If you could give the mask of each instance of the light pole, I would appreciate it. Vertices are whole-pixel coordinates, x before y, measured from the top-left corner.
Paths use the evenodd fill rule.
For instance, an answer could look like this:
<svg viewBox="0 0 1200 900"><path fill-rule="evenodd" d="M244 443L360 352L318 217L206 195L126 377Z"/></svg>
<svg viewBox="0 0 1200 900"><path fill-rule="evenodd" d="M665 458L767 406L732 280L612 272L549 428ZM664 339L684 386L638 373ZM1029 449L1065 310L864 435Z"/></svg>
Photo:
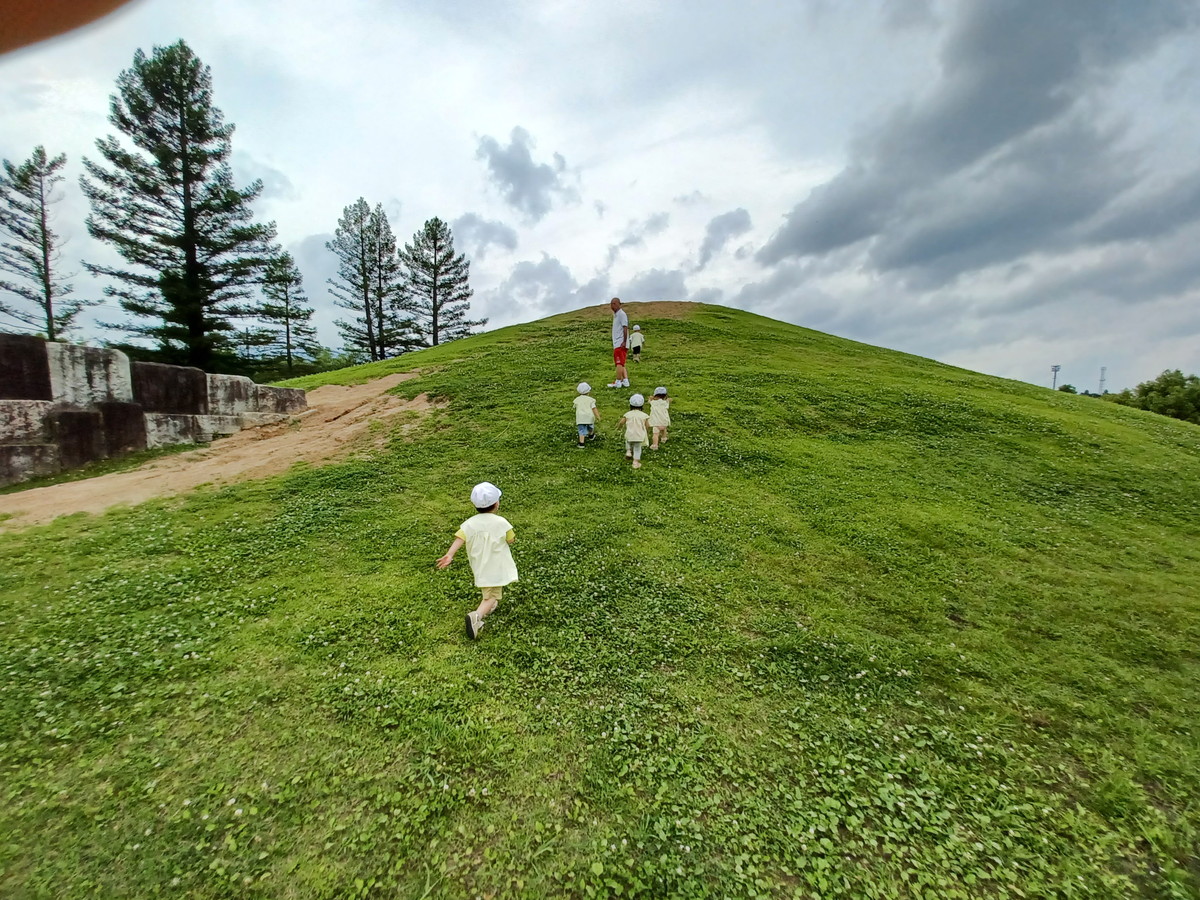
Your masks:
<svg viewBox="0 0 1200 900"><path fill-rule="evenodd" d="M1056 389L1056 385L1057 375L1061 368L1061 365L1051 365L1052 379L1052 390Z"/></svg>

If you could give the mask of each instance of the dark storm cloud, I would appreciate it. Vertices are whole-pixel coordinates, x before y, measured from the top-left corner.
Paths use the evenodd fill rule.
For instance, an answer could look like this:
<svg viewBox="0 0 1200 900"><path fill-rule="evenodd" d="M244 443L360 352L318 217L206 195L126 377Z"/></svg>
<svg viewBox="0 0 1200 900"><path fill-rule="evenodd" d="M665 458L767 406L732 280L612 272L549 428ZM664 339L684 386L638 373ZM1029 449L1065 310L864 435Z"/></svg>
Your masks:
<svg viewBox="0 0 1200 900"><path fill-rule="evenodd" d="M752 228L751 218L747 210L739 208L714 217L709 223L701 248L697 267L702 270L711 260L714 255L721 250L730 239L744 234Z"/></svg>
<svg viewBox="0 0 1200 900"><path fill-rule="evenodd" d="M643 221L630 224L624 237L615 244L609 245L606 263L606 268L611 267L621 253L625 250L643 246L647 238L661 233L668 227L670 220L670 213L660 212L651 215Z"/></svg>
<svg viewBox="0 0 1200 900"><path fill-rule="evenodd" d="M1147 183L1137 192L1122 198L1107 209L1086 235L1086 240L1098 242L1145 240L1172 233L1182 226L1200 220L1200 170L1171 179L1159 179L1157 183Z"/></svg>
<svg viewBox="0 0 1200 900"><path fill-rule="evenodd" d="M733 298L733 305L737 307L766 313L782 304L795 305L799 299L799 289L806 279L805 267L800 263L789 262L776 267L764 280L744 285Z"/></svg>
<svg viewBox="0 0 1200 900"><path fill-rule="evenodd" d="M515 251L518 245L518 238L516 230L496 220L486 220L474 213L467 213L452 222L452 231L460 247L472 250L475 258L482 260L489 246L496 246L509 251Z"/></svg>
<svg viewBox="0 0 1200 900"><path fill-rule="evenodd" d="M561 154L553 153L553 164L534 162L532 154L534 140L526 130L518 126L512 130L508 146L503 146L492 136L484 136L479 142L476 158L486 161L490 180L499 188L502 198L532 222L540 221L551 209L556 199L576 202L579 198L578 192L567 180L569 176L565 159Z"/></svg>
<svg viewBox="0 0 1200 900"><path fill-rule="evenodd" d="M685 282L685 273L681 270L666 270L655 268L640 273L624 284L618 295L627 302L636 301L685 300L689 298Z"/></svg>
<svg viewBox="0 0 1200 900"><path fill-rule="evenodd" d="M1137 169L1129 153L1120 149L1120 134L1111 129L1104 130L1078 116L1070 116L1015 140L977 169L948 178L914 194L899 208L907 224L880 232L870 248L869 259L878 270L917 270L919 283L936 286L966 271L1035 252L1046 253L1070 246L1079 241L1074 229L1135 183ZM1087 165L1078 165L1080 158L1089 160Z"/></svg>
<svg viewBox="0 0 1200 900"><path fill-rule="evenodd" d="M1150 52L1168 34L1195 23L1194 3L1094 3L1087 0L1006 0L1002 2L962 5L941 52L941 78L925 98L899 108L856 142L846 169L792 209L785 224L757 255L762 264L819 255L866 241L877 242L870 260L880 271L958 259L941 273L947 277L967 267L1005 259L1030 248L1020 231L1044 235L1084 220L1136 178L1133 167L1122 171L1121 154L1103 139L1113 137L1091 119L1088 101L1127 63ZM987 181L1007 178L1019 196L1003 194ZM983 247L967 252L964 228L983 238ZM1108 186L1084 170L1090 167L1119 178ZM994 215L972 208L991 199L999 205Z"/></svg>

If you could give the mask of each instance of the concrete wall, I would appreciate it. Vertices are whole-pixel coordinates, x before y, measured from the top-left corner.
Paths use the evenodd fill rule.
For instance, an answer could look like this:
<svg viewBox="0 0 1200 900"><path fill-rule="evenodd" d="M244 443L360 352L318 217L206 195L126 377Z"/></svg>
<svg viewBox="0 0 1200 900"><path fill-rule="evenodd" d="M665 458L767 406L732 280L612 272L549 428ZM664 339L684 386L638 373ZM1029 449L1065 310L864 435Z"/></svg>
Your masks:
<svg viewBox="0 0 1200 900"><path fill-rule="evenodd" d="M0 485L14 483L102 459L149 448L208 441L244 428L281 420L307 409L304 391L263 386L241 376L209 375L195 368L129 361L122 352L46 341L32 336L0 334Z"/></svg>
<svg viewBox="0 0 1200 900"><path fill-rule="evenodd" d="M130 363L126 355L118 351L45 341L44 345L48 363L52 400L70 406L89 407L106 401L133 402Z"/></svg>

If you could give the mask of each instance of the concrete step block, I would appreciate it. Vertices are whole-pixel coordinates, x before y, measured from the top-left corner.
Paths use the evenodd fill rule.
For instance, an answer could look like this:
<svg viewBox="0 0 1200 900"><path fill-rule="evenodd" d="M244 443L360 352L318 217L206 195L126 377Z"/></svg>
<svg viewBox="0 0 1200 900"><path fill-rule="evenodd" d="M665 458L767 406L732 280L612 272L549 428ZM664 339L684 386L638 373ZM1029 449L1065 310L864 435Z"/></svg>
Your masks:
<svg viewBox="0 0 1200 900"><path fill-rule="evenodd" d="M38 476L55 474L62 470L58 447L53 444L37 444L0 446L0 486L22 482Z"/></svg>
<svg viewBox="0 0 1200 900"><path fill-rule="evenodd" d="M47 341L46 348L53 400L67 406L88 407L106 401L131 402L133 398L130 362L127 356L120 351Z"/></svg>
<svg viewBox="0 0 1200 900"><path fill-rule="evenodd" d="M0 445L30 445L46 443L50 440L49 414L54 405L52 402L43 400L0 400Z"/></svg>
<svg viewBox="0 0 1200 900"><path fill-rule="evenodd" d="M198 430L195 415L188 415L148 412L144 414L147 448L153 449L180 444L198 442Z"/></svg>

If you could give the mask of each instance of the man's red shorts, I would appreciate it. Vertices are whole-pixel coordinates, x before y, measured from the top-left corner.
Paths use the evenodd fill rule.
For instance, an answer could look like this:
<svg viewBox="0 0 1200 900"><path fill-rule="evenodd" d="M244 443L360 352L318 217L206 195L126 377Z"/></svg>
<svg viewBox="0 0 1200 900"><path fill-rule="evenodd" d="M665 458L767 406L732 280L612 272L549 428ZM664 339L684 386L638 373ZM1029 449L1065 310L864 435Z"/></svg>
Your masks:
<svg viewBox="0 0 1200 900"><path fill-rule="evenodd" d="M613 351L613 356L615 364L619 366L622 366L626 364L627 355L627 351L625 347L616 347Z"/></svg>

